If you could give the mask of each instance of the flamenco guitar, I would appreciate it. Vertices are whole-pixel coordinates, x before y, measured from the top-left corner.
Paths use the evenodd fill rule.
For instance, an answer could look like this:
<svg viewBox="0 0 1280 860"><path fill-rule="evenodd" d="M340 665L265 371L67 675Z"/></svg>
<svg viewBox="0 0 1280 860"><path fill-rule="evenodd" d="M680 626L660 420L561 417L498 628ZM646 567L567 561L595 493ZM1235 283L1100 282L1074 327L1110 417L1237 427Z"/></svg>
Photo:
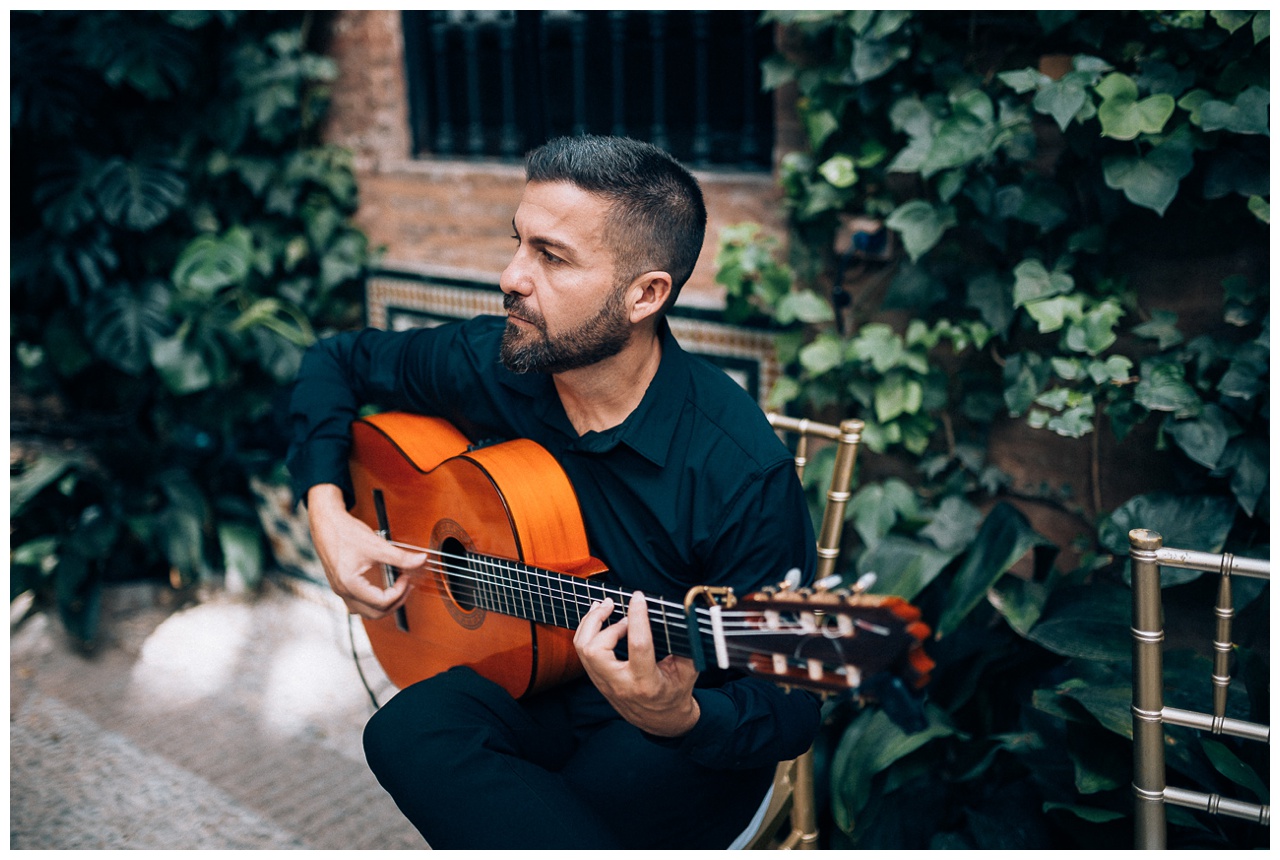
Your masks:
<svg viewBox="0 0 1280 860"><path fill-rule="evenodd" d="M383 570L389 584L402 574L412 578L409 597L400 611L365 624L374 653L391 682L401 688L456 666L468 666L518 697L564 681L582 672L572 642L572 633L593 603L612 596L620 619L630 593L602 583L603 564L590 556L575 494L562 470L547 451L528 439L473 449L465 436L444 420L399 413L386 413L355 421L350 468L357 500L353 513L398 546L429 553L428 565L416 571ZM698 587L676 602L647 595L656 651L693 658L700 670L715 664L782 684L826 693L859 692L865 678L890 673L912 687L922 687L933 665L919 644L929 634L916 609L900 598L780 587L738 597L730 589Z"/></svg>

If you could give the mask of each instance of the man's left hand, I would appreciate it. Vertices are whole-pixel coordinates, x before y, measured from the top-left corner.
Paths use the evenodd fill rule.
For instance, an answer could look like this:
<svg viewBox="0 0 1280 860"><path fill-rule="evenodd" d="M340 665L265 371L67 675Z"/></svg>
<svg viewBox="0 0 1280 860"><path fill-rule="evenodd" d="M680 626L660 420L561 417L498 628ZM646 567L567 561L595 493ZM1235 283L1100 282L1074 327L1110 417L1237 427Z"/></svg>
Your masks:
<svg viewBox="0 0 1280 860"><path fill-rule="evenodd" d="M698 720L700 709L692 693L698 673L691 659L670 655L657 662L644 595L637 590L628 605L626 618L609 626L603 626L615 607L610 597L594 605L582 619L574 638L575 647L588 676L624 719L646 732L663 737L678 737L690 731ZM628 660L619 660L613 650L625 638L627 643Z"/></svg>

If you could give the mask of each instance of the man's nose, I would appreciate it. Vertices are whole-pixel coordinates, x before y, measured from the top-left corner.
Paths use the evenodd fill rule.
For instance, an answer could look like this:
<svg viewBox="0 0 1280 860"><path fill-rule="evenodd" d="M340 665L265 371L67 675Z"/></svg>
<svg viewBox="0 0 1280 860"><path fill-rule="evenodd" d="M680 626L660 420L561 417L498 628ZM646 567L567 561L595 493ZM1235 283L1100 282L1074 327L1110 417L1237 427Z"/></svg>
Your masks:
<svg viewBox="0 0 1280 860"><path fill-rule="evenodd" d="M531 281L523 263L521 250L518 249L510 262L500 276L499 286L504 293L513 294L528 295L531 290Z"/></svg>

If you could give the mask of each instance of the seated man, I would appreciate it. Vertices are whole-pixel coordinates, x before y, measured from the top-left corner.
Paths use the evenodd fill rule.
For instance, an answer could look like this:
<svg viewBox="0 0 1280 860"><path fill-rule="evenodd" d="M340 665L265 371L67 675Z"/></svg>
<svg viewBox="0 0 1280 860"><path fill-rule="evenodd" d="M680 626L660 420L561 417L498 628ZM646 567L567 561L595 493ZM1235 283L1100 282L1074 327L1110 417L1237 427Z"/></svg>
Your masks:
<svg viewBox="0 0 1280 860"><path fill-rule="evenodd" d="M433 848L726 848L747 824L767 791L776 763L804 752L818 729L817 698L717 668L700 673L682 656L656 659L643 594L681 599L693 585L728 585L741 595L778 582L794 567L811 576L816 561L812 526L791 458L752 399L719 369L682 351L664 319L697 262L707 219L700 189L692 175L662 151L633 139L589 137L555 139L529 155L525 190L513 220L515 255L500 279L507 315L405 332L370 330L337 335L308 350L293 394L290 466L297 493L307 501L311 531L331 586L353 612L373 619L394 611L407 598L408 577L384 589L372 575L383 563L405 569L424 566L426 556L393 546L352 515L347 461L351 423L364 403L444 417L473 439L531 438L552 453L574 486L592 553L610 567L607 581L632 595L625 620L606 626L612 600L587 612L573 642L587 674L578 680L518 700L469 668L455 668L402 690L375 714L365 730L365 751L373 772Z"/></svg>

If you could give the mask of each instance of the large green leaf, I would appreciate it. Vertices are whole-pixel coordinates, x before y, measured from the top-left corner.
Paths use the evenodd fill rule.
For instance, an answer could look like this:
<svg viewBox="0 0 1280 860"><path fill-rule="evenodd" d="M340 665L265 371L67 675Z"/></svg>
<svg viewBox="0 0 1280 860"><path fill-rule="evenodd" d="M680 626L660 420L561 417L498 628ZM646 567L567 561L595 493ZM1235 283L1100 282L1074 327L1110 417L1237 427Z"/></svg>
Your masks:
<svg viewBox="0 0 1280 860"><path fill-rule="evenodd" d="M1233 497L1166 493L1151 493L1137 496L1126 502L1102 521L1099 528L1099 542L1116 555L1129 555L1129 530L1143 528L1161 534L1165 546L1209 552L1221 552L1236 515L1236 505Z"/></svg>
<svg viewBox="0 0 1280 860"><path fill-rule="evenodd" d="M141 374L150 364L150 346L168 336L173 327L168 312L168 295L162 283L152 282L143 288L140 295L125 286L99 292L86 307L85 333L98 355L122 370L135 375Z"/></svg>
<svg viewBox="0 0 1280 860"><path fill-rule="evenodd" d="M170 160L147 160L131 161L118 157L107 160L100 168L93 180L94 191L104 218L110 224L143 233L158 226L186 202L187 184L178 162Z"/></svg>
<svg viewBox="0 0 1280 860"><path fill-rule="evenodd" d="M1269 804L1269 789L1266 783L1247 765L1242 761L1226 746L1219 741L1204 739L1203 746L1206 754L1217 771L1235 783L1251 791L1260 802Z"/></svg>
<svg viewBox="0 0 1280 860"><path fill-rule="evenodd" d="M253 269L253 237L245 227L233 227L220 236L202 235L190 242L180 255L172 273L173 282L182 290L209 298L224 288L241 285Z"/></svg>
<svg viewBox="0 0 1280 860"><path fill-rule="evenodd" d="M847 833L855 829L859 813L865 806L869 797L873 778L895 762L935 739L952 735L954 731L943 712L930 704L925 709L928 726L921 732L906 734L879 709L866 709L849 725L832 756L831 769L832 808L838 826Z"/></svg>
<svg viewBox="0 0 1280 860"><path fill-rule="evenodd" d="M1171 412L1177 418L1189 417L1198 414L1204 406L1199 395L1186 380L1185 371L1182 365L1164 358L1153 358L1142 361L1139 380L1134 390L1134 399L1141 405L1153 411Z"/></svg>
<svg viewBox="0 0 1280 860"><path fill-rule="evenodd" d="M955 631L969 614L987 595L988 589L1018 561L1035 547L1053 545L1032 528L1023 514L1011 505L1002 502L994 507L985 520L971 548L951 584L944 609L938 624L937 635L944 636Z"/></svg>
<svg viewBox="0 0 1280 860"><path fill-rule="evenodd" d="M1050 598L1040 618L1028 634L1028 638L1047 649L1063 656L1108 662L1128 660L1131 652L1130 626L1131 594L1128 590L1104 583L1095 583L1090 585L1057 589Z"/></svg>
<svg viewBox="0 0 1280 860"><path fill-rule="evenodd" d="M934 580L957 555L957 550L941 550L927 543L898 535L887 534L866 549L858 556L856 567L858 578L871 572L877 577L870 589L871 593L902 596L906 600L913 600Z"/></svg>

